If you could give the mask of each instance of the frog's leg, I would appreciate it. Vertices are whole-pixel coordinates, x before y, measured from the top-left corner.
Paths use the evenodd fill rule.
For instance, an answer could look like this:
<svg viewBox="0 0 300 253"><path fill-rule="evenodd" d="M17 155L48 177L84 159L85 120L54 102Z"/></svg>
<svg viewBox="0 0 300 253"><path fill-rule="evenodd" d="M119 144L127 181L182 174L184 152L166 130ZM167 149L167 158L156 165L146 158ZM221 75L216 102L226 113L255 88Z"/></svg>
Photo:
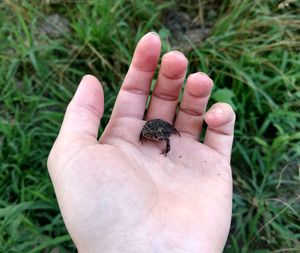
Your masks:
<svg viewBox="0 0 300 253"><path fill-rule="evenodd" d="M139 138L139 140L142 144L143 145L144 138L142 134L142 133L141 131Z"/></svg>
<svg viewBox="0 0 300 253"><path fill-rule="evenodd" d="M174 128L172 131L172 133L177 134L180 138L181 136L181 135L178 130Z"/></svg>
<svg viewBox="0 0 300 253"><path fill-rule="evenodd" d="M170 150L170 142L169 138L165 138L166 144L166 149L161 152L161 154L165 154L166 157L167 155L167 154Z"/></svg>

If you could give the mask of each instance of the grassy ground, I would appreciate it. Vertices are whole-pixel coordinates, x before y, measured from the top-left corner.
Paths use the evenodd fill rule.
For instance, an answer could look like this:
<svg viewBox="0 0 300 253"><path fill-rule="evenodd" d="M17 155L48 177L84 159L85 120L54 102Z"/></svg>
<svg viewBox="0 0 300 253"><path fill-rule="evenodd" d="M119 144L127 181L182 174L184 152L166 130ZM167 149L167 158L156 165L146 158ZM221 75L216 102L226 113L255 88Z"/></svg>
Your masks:
<svg viewBox="0 0 300 253"><path fill-rule="evenodd" d="M76 252L63 224L46 168L46 158L59 129L65 108L83 74L90 73L100 78L105 86L106 99L104 119L100 131L105 127L118 89L127 69L135 44L142 35L151 30L159 31L169 41L160 21L163 10L175 6L173 1L163 1L161 5L149 0L133 1L96 1L87 3L72 1L24 1L8 1L0 2L0 186L0 252L51 252L54 248L60 252ZM215 88L212 101L227 101L233 105L237 114L235 138L232 161L234 176L234 198L232 227L225 252L300 252L300 95L300 3L294 0L288 7L278 1L205 1L203 14L210 8L219 6L217 19L211 34L201 47L194 47L187 55L191 61L189 71L205 71L215 79ZM41 25L50 13L57 13L66 17L70 22L70 31L57 27L58 35L51 38L41 31ZM197 1L186 1L194 5L181 6L186 10L201 10ZM166 41L163 50L171 47Z"/></svg>

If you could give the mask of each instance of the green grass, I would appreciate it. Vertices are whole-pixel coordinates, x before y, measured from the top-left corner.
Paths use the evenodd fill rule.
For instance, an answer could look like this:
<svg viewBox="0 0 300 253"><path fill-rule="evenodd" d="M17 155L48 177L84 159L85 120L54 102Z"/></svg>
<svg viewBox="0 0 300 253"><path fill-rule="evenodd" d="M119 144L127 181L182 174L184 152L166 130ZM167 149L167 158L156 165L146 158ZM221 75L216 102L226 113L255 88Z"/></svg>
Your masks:
<svg viewBox="0 0 300 253"><path fill-rule="evenodd" d="M150 0L132 1L91 1L87 4L66 1L60 4L49 1L8 1L0 2L0 195L0 252L49 252L55 247L61 252L76 252L63 224L46 167L47 155L58 132L65 109L83 74L88 73L98 76L104 85L106 98L104 119L101 124L100 133L108 121L117 91L126 72L136 43L143 34L152 30L159 31L168 36L160 21L164 10L175 4L171 1L163 1L163 5ZM300 5L297 1L282 9L278 8L279 1L204 1L205 11L212 6L219 6L218 17L211 35L200 48L195 48L186 54L190 61L189 72L205 71L216 81L212 102L229 101L236 110L237 118L232 163L234 175L234 197L232 226L225 252L300 252L300 66ZM51 38L40 33L39 27L49 13L58 13L70 19L71 32L63 33L59 38ZM198 1L189 1L192 5L181 6L187 11L198 10ZM165 38L164 51L171 47Z"/></svg>

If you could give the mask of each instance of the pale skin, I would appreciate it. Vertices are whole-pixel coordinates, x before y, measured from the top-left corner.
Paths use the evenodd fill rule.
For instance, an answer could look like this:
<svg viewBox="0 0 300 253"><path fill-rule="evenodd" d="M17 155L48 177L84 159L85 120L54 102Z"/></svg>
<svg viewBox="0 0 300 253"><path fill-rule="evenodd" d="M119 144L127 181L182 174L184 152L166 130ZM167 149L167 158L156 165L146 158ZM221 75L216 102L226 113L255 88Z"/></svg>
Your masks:
<svg viewBox="0 0 300 253"><path fill-rule="evenodd" d="M224 103L216 103L206 113L206 106L214 83L206 74L198 72L188 76L180 108L176 110L179 96L186 73L188 61L181 52L171 51L163 56L158 76L149 107L145 116L145 108L151 83L160 55L161 40L155 33L148 33L138 43L128 72L119 92L109 123L98 141L97 134L104 108L104 98L101 84L95 77L88 75L83 77L73 98L68 106L60 132L48 158L48 167L65 224L79 252L84 253L99 252L103 253L184 252L222 252L228 236L231 218L232 196L232 180L230 162L235 116L231 107ZM170 136L171 150L166 157L160 153L165 144L146 141L143 146L139 140L139 135L146 120L160 118L172 124L179 130L181 137L174 135ZM207 122L207 129L203 144L199 142L203 120Z"/></svg>

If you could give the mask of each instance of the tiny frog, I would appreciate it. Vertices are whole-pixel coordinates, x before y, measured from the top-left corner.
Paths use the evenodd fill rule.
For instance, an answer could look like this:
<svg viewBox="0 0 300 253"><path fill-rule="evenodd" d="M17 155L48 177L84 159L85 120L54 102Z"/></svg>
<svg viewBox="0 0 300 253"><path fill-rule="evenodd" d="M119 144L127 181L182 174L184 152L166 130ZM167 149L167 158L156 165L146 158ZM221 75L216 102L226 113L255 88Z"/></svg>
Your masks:
<svg viewBox="0 0 300 253"><path fill-rule="evenodd" d="M161 152L161 154L165 154L166 157L168 155L167 154L170 150L170 142L169 138L172 134L176 134L179 136L181 136L177 129L167 122L163 120L159 119L154 119L147 121L142 130L140 134L139 141L143 142L146 138L146 140L157 141L166 141L166 149Z"/></svg>

